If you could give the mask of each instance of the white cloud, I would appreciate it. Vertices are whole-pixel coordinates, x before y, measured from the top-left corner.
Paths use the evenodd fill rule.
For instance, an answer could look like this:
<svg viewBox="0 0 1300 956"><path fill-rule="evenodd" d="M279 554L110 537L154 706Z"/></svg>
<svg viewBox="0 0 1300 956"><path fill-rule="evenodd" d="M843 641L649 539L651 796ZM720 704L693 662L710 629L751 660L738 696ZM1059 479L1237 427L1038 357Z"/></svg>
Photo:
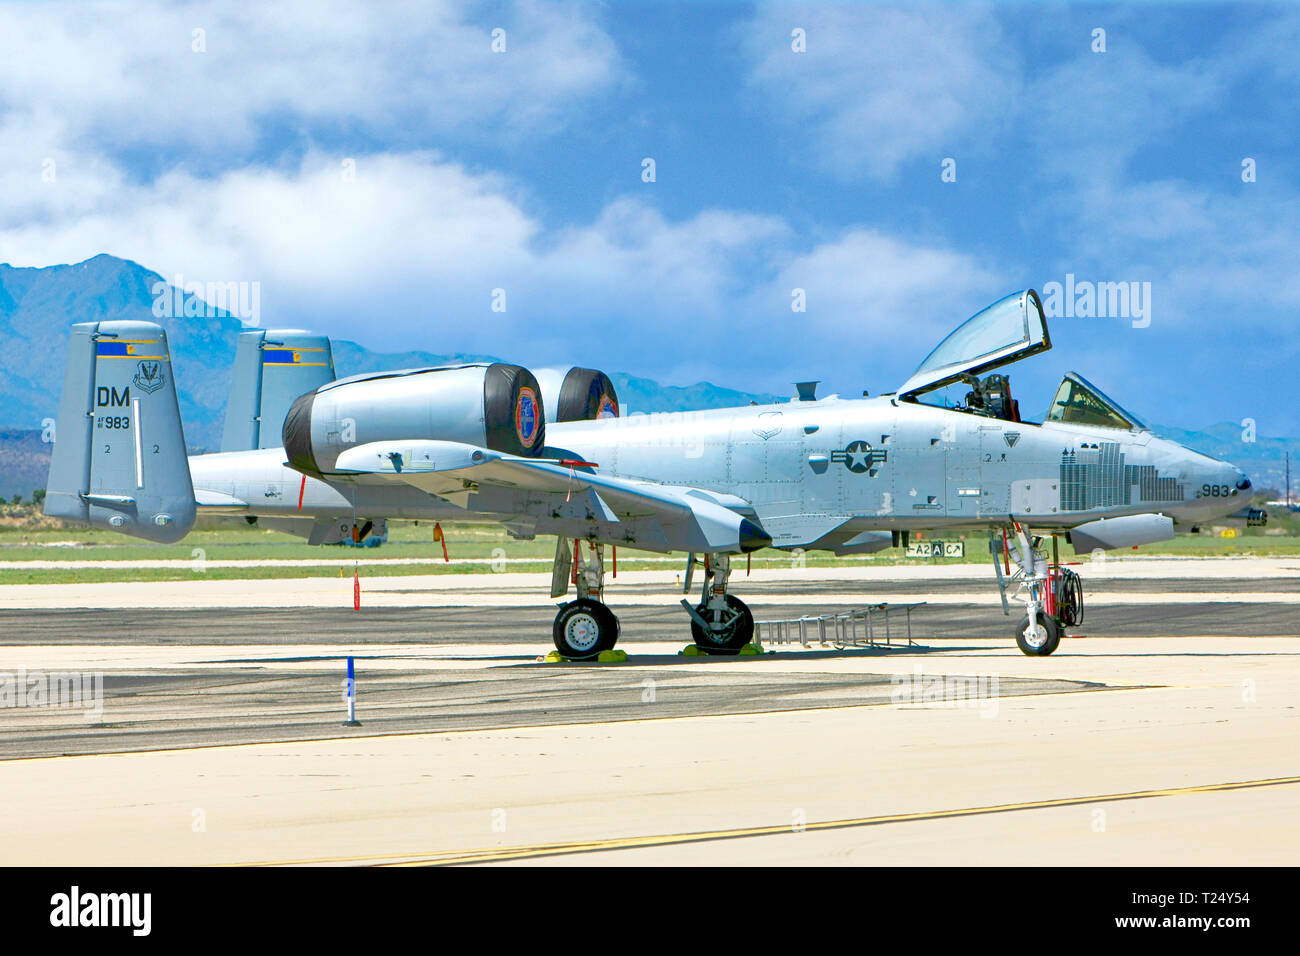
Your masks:
<svg viewBox="0 0 1300 956"><path fill-rule="evenodd" d="M959 3L894 9L878 6L762 6L740 33L740 48L750 65L749 82L767 101L766 111L784 123L800 155L844 177L891 178L903 163L922 157L935 166L956 147L955 137L988 139L996 132L998 117L1016 95L1020 68L1017 50L1006 41L996 20L985 9ZM794 53L791 48L791 31L797 27L806 31L807 53Z"/></svg>
<svg viewBox="0 0 1300 956"><path fill-rule="evenodd" d="M1218 193L1189 183L1166 181L1091 191L1091 202L1078 211L1077 227L1096 237L1090 242L1092 262L1108 262L1138 278L1152 282L1161 299L1154 319L1188 327L1222 325L1226 314L1234 327L1275 335L1288 329L1277 328L1277 311L1291 312L1300 296L1300 253L1296 252L1300 239L1300 197L1262 191L1257 184L1238 184L1234 190Z"/></svg>
<svg viewBox="0 0 1300 956"><path fill-rule="evenodd" d="M5 230L0 257L21 266L83 259L104 251L140 262L170 278L175 272L202 281L261 281L265 305L305 317L316 316L334 332L363 325L380 334L401 323L410 332L442 313L441 288L465 296L529 259L527 247L538 227L508 196L505 183L494 175L475 175L430 153L386 154L356 158L355 179L345 178L341 158L312 153L294 169L245 168L206 179L175 170L147 184L123 184L110 193L86 193L76 208L60 205L57 217L35 217ZM391 320L387 310L399 304L406 306Z"/></svg>
<svg viewBox="0 0 1300 956"><path fill-rule="evenodd" d="M779 242L791 239L787 225L779 218L719 210L704 210L686 221L670 222L657 210L636 199L621 197L607 205L593 224L564 230L539 258L538 265L550 283L565 283L600 294L602 302L618 302L635 289L637 312L658 305L673 308L688 323L692 316L725 316L730 304L747 291L744 284L751 266L766 262Z"/></svg>
<svg viewBox="0 0 1300 956"><path fill-rule="evenodd" d="M488 46L498 10L441 3L380 6L293 3L255 6L88 3L0 8L0 261L39 266L108 252L193 280L261 282L263 323L313 327L378 348L489 352L533 365L575 361L681 381L703 378L758 390L808 376L893 388L944 332L994 298L1026 283L1001 225L988 230L999 256L928 237L939 228L921 204L915 226L888 234L869 215L818 239L798 235L782 215L709 207L671 216L638 198L616 196L577 224L550 229L518 181L454 161L449 141L483 136L530 137L585 120L580 109L624 80L628 68L588 8L517 4L501 11L509 52L494 56ZM1011 126L1036 198L1015 211L1033 245L1025 254L1094 280L1150 279L1156 288L1155 321L1220 322L1225 305L1254 317L1246 301L1288 310L1298 297L1296 192L1235 184L1225 191L1170 178L1142 179L1133 159L1213 104L1244 68L1235 53L1170 66L1129 43L1026 73L1016 46L981 7L950 5L899 11L881 7L763 8L738 33L751 85L790 132L802 161L824 164L837 177L887 179L913 161L936 165L944 154L970 155ZM356 150L356 181L344 181L334 138ZM795 25L807 30L808 54L791 53L788 35ZM191 53L191 29L205 28L208 53ZM491 291L507 290L508 312L490 311ZM808 312L790 311L792 288L807 292ZM55 184L39 180L46 157L58 164Z"/></svg>
<svg viewBox="0 0 1300 956"><path fill-rule="evenodd" d="M612 41L582 6L519 2L501 9L437 0L398 0L377 5L336 0L292 0L263 4L84 1L49 5L7 4L0 8L0 114L60 117L62 147L104 152L198 146L213 169L235 164L264 139L287 141L339 133L386 136L391 141L424 144L449 134L505 139L552 129L575 107L625 78L624 65ZM492 28L506 29L505 53L490 50ZM204 52L194 52L196 30L203 31Z"/></svg>
<svg viewBox="0 0 1300 956"><path fill-rule="evenodd" d="M178 273L191 282L259 281L263 325L306 326L376 348L490 353L528 364L579 361L669 378L704 377L742 387L784 381L794 357L816 352L820 364L854 375L897 349L905 364L917 360L937 336L980 305L984 290L1000 291L975 257L858 228L810 247L781 218L713 208L676 221L638 199L616 197L588 224L550 231L527 212L513 183L496 175L472 172L436 154L424 152L359 156L354 181L344 179L339 157L313 152L294 168L237 170L208 178L174 170L145 185L116 180L116 189L77 191L4 231L0 257L22 266L77 261L104 251L140 262L171 279ZM789 289L797 285L808 289L809 312L792 314ZM489 308L494 288L506 289L506 313ZM0 197L0 216L12 222L15 207Z"/></svg>
<svg viewBox="0 0 1300 956"><path fill-rule="evenodd" d="M870 229L855 228L833 241L821 244L785 265L775 285L780 289L802 287L808 292L808 325L821 333L854 338L861 337L881 345L902 339L912 343L919 325L924 334L926 323L937 318L950 330L953 318L964 318L982 304L978 295L998 292L997 275L970 254L957 252L940 246L914 243ZM842 320L853 317L850 328Z"/></svg>
<svg viewBox="0 0 1300 956"><path fill-rule="evenodd" d="M1224 80L1207 60L1189 60L1173 66L1156 62L1141 49L1131 45L1098 55L1087 50L1060 65L1029 85L1019 106L1019 118L1030 134L1039 170L1052 178L1061 177L1083 184L1114 181L1125 176L1135 153L1160 142L1181 122L1215 104L1223 94Z"/></svg>

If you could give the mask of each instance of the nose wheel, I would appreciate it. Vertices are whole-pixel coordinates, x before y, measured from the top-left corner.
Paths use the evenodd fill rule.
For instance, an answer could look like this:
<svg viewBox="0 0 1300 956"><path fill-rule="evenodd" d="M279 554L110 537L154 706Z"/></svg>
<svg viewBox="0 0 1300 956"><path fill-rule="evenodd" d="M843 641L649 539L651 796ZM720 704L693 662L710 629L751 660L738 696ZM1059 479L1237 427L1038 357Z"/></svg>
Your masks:
<svg viewBox="0 0 1300 956"><path fill-rule="evenodd" d="M1031 619L1027 614L1015 632L1017 645L1024 654L1032 656L1044 656L1052 654L1059 645L1061 637L1061 629L1057 619L1040 610L1031 624Z"/></svg>

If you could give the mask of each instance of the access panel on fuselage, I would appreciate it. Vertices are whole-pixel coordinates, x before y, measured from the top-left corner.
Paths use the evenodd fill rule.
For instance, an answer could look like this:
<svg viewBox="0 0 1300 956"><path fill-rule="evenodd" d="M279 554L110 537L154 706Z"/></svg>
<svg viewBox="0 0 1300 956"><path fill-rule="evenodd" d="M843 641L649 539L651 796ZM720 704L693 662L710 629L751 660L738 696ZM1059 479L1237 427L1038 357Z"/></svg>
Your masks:
<svg viewBox="0 0 1300 956"><path fill-rule="evenodd" d="M802 485L806 464L801 417L784 407L777 409L766 408L736 415L731 422L730 443L731 492L751 501L760 515L786 515L802 513Z"/></svg>
<svg viewBox="0 0 1300 956"><path fill-rule="evenodd" d="M1011 466L1023 429L1019 424L959 413L951 413L951 421L944 426L953 433L954 441L943 443L946 455L947 493L947 510L950 517L978 519L1008 514L1008 487L1014 472Z"/></svg>
<svg viewBox="0 0 1300 956"><path fill-rule="evenodd" d="M893 492L893 513L902 519L913 518L919 521L944 517L947 509L947 472L948 456L943 445L955 443L957 436L955 414L916 406L901 406L891 442L889 458Z"/></svg>

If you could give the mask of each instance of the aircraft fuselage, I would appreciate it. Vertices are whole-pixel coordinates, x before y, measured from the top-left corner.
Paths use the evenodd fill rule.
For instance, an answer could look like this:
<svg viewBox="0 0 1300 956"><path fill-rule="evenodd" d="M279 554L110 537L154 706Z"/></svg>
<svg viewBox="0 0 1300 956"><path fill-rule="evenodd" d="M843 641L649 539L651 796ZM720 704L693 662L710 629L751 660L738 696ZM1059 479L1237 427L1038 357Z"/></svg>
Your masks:
<svg viewBox="0 0 1300 956"><path fill-rule="evenodd" d="M1065 424L1014 422L884 397L861 400L831 399L554 424L547 429L548 456L597 462L600 474L698 488L746 500L778 546L805 546L833 527L841 540L864 530L920 530L1000 525L1012 519L1042 528L1069 527L1097 518L1157 512L1194 523L1241 510L1243 474L1235 467L1142 431ZM282 448L191 457L189 466L203 511L315 521L392 518L450 521L474 519L473 496L468 511L417 489L388 481L344 476L305 477L286 466ZM548 534L544 518L534 531Z"/></svg>

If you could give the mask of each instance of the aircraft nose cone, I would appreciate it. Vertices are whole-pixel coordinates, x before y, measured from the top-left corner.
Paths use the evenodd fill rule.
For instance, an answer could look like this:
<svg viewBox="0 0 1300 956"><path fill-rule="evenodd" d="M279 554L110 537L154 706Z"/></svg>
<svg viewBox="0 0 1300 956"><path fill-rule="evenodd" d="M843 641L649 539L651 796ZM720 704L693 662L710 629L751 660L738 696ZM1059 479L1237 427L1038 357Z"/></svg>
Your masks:
<svg viewBox="0 0 1300 956"><path fill-rule="evenodd" d="M756 525L747 519L742 519L739 528L739 541L741 551L747 553L771 546L772 538Z"/></svg>

